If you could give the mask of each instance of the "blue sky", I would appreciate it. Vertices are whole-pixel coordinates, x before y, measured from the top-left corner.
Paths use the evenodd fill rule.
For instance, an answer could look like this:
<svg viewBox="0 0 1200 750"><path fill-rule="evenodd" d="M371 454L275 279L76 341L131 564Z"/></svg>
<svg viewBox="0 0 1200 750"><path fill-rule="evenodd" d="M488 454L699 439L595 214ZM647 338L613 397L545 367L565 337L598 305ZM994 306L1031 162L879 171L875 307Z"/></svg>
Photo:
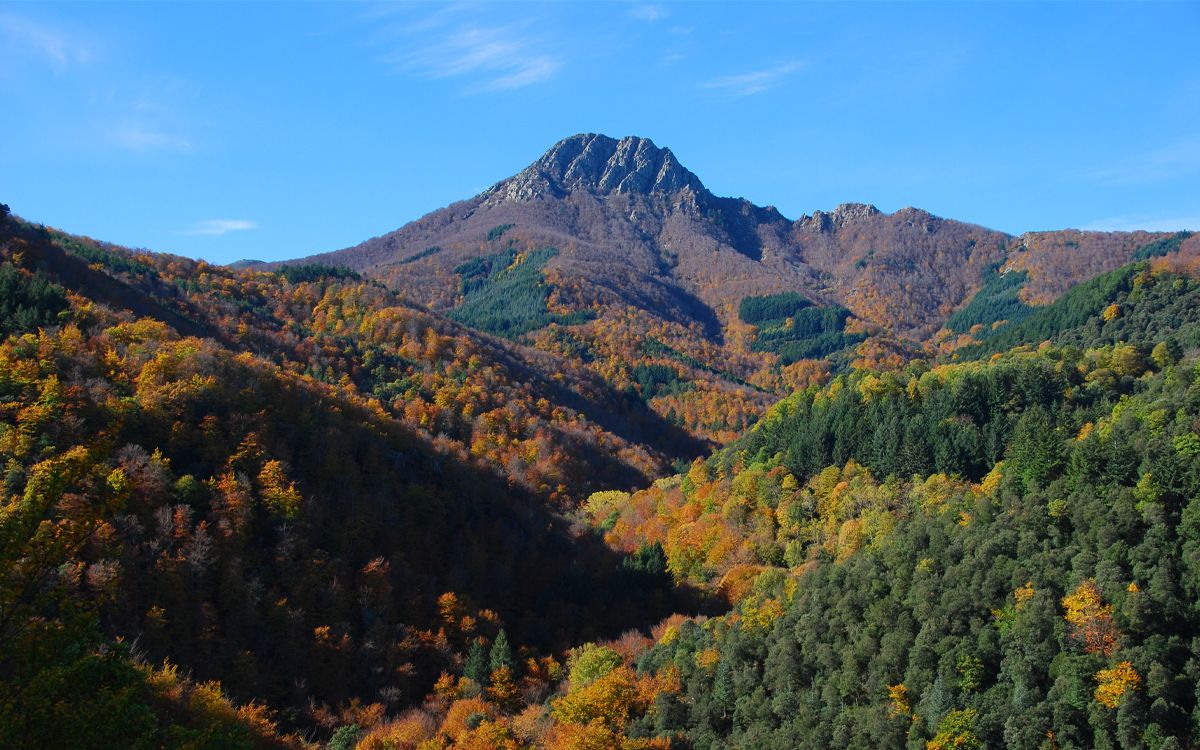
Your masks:
<svg viewBox="0 0 1200 750"><path fill-rule="evenodd" d="M909 205L1014 233L1047 228L1200 228L1200 4L654 4L613 2L596 4L40 4L0 3L0 200L28 219L122 244L226 262L240 258L279 259L349 246L465 197L521 169L556 141L578 131L645 136L670 149L715 192L775 206L791 218L848 201L871 202L888 212Z"/></svg>

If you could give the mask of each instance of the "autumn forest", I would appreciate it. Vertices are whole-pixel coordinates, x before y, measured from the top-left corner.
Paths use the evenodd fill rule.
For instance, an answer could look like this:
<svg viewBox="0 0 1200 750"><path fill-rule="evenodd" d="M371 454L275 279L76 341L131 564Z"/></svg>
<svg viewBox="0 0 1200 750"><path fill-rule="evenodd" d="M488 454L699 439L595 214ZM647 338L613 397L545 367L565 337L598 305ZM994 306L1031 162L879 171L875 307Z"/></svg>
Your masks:
<svg viewBox="0 0 1200 750"><path fill-rule="evenodd" d="M908 208L890 214L859 203L789 221L776 210L713 194L669 152L647 140L585 134L563 140L527 169L476 196L357 246L291 261L219 265L78 236L0 210L0 745L9 748L216 748L338 750L679 750L826 748L1183 750L1200 746L1200 234L1056 230L1015 236Z"/></svg>

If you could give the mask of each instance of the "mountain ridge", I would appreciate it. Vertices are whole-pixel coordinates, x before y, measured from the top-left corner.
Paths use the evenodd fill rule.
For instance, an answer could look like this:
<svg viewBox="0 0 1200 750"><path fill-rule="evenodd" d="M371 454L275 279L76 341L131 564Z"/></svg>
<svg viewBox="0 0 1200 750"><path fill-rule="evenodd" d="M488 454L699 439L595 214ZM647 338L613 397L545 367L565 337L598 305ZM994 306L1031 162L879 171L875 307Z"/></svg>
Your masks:
<svg viewBox="0 0 1200 750"><path fill-rule="evenodd" d="M1050 301L1072 284L1125 263L1139 247L1168 235L1148 232L1119 233L1073 232L1071 252L1065 254L1055 231L1010 234L909 206L887 214L871 204L849 202L792 219L746 199L716 196L669 150L646 138L585 133L562 139L521 171L474 196L430 213L397 229L351 247L274 264L317 262L345 265L383 280L440 310L459 304L454 269L463 262L491 251L486 237L493 228L506 227L510 241L561 250L547 267L595 288L597 295L684 323L698 322L708 328L715 341L723 340L740 299L748 296L795 290L820 304L841 304L870 327L921 343L937 333L948 316L980 288L985 270L997 264L1031 269L1029 297L1040 305ZM681 309L675 300L682 296L694 298L706 311ZM435 257L417 258L433 246L442 249ZM1037 272L1040 262L1052 265L1047 274Z"/></svg>

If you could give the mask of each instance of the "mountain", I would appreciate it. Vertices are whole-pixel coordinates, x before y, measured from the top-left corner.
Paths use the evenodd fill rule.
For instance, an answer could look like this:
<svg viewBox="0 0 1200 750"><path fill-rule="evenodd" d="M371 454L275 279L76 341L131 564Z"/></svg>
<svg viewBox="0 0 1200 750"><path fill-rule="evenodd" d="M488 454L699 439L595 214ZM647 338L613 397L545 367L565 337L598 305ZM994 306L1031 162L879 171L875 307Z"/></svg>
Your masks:
<svg viewBox="0 0 1200 750"><path fill-rule="evenodd" d="M1016 237L908 207L887 215L872 206L850 203L789 221L772 207L760 207L744 199L716 197L668 150L644 138L581 134L562 140L524 170L474 197L434 212L395 231L350 248L297 260L342 265L381 278L440 309L454 306L458 293L455 266L488 250L488 234L497 231L525 247L552 246L560 251L546 268L587 286L600 300L633 305L680 322L702 323L718 341L744 297L782 291L797 291L817 303L845 305L857 318L884 331L920 340L929 336L977 289L987 268L1002 265L1031 270L1029 299L1037 305L1052 301L1070 285L1128 262L1139 248L1168 236L1164 233L1034 232Z"/></svg>
<svg viewBox="0 0 1200 750"><path fill-rule="evenodd" d="M1046 305L1078 282L1121 266L1143 249L1173 238L1163 233L1037 232L1016 237L908 207L887 215L870 205L848 203L793 220L746 200L714 196L670 151L642 138L583 134L564 139L521 172L468 199L429 214L393 232L346 249L288 262L349 267L465 324L579 361L617 390L635 389L655 413L699 438L720 442L731 440L773 401L832 367L893 365L911 357L971 343L974 332L957 324L987 308L988 326L1004 323L988 302L987 282L1000 273L1022 306ZM954 315L974 303L971 315Z"/></svg>

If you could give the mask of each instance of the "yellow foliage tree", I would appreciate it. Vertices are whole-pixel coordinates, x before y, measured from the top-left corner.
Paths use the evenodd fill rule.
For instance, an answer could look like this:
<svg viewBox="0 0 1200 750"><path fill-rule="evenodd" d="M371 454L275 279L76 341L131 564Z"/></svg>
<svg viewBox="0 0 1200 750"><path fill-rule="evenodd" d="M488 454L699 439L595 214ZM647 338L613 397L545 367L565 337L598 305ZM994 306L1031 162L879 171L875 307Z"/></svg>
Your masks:
<svg viewBox="0 0 1200 750"><path fill-rule="evenodd" d="M456 740L470 730L474 718L494 719L496 715L495 708L481 697L459 699L451 705L441 726L439 731L452 739Z"/></svg>
<svg viewBox="0 0 1200 750"><path fill-rule="evenodd" d="M1024 608L1028 601L1032 599L1036 593L1031 581L1027 581L1026 584L1014 591L1015 608L1019 611Z"/></svg>
<svg viewBox="0 0 1200 750"><path fill-rule="evenodd" d="M1139 674L1133 667L1130 661L1122 661L1112 668L1099 670L1095 676L1097 684L1094 694L1096 701L1108 708L1116 708L1125 694L1137 689L1140 684L1141 678Z"/></svg>
<svg viewBox="0 0 1200 750"><path fill-rule="evenodd" d="M547 739L546 747L550 750L613 750L621 747L619 735L602 720L597 718L586 724L561 724L555 727Z"/></svg>
<svg viewBox="0 0 1200 750"><path fill-rule="evenodd" d="M515 737L506 723L484 720L476 728L469 730L458 737L453 746L453 750L521 750L527 746Z"/></svg>
<svg viewBox="0 0 1200 750"><path fill-rule="evenodd" d="M507 666L501 666L491 672L491 684L486 690L488 699L497 706L506 711L514 711L520 707L521 700L513 676L511 668Z"/></svg>
<svg viewBox="0 0 1200 750"><path fill-rule="evenodd" d="M910 716L912 712L907 687L902 683L888 686L888 696L890 703L888 710L889 717L894 718L904 716Z"/></svg>
<svg viewBox="0 0 1200 750"><path fill-rule="evenodd" d="M972 709L950 711L939 724L937 734L926 743L927 750L981 750L985 746L973 732L974 723L978 712Z"/></svg>
<svg viewBox="0 0 1200 750"><path fill-rule="evenodd" d="M258 476L258 480L264 503L271 512L285 518L294 518L299 511L300 504L302 499L300 493L296 490L295 483L289 480L285 464L277 460L270 460L265 462Z"/></svg>
<svg viewBox="0 0 1200 750"><path fill-rule="evenodd" d="M561 721L573 724L589 725L598 720L615 731L623 729L632 711L642 703L637 677L628 667L621 666L595 681L552 702L551 713Z"/></svg>
<svg viewBox="0 0 1200 750"><path fill-rule="evenodd" d="M1094 579L1086 579L1073 592L1062 599L1062 605L1066 611L1064 618L1072 627L1072 635L1083 643L1085 652L1111 656L1117 647L1119 634L1112 618L1112 605L1103 603L1102 595Z"/></svg>

